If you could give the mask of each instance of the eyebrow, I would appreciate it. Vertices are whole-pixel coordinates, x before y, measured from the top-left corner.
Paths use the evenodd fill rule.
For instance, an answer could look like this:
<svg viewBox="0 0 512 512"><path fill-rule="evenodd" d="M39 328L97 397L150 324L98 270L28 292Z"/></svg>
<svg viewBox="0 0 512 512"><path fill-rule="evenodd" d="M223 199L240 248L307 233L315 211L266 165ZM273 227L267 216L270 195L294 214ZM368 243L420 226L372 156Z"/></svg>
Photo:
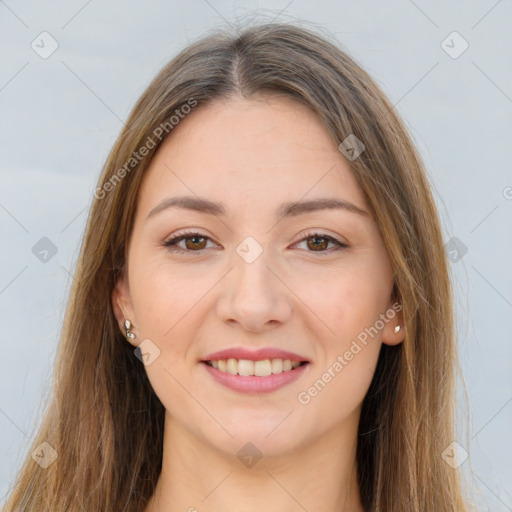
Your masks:
<svg viewBox="0 0 512 512"><path fill-rule="evenodd" d="M276 216L278 220L320 210L342 210L368 217L368 212L345 200L337 198L319 198L311 200L294 202L287 202L282 204L277 211ZM146 220L165 210L172 208L184 209L217 216L226 216L226 209L223 204L202 198L191 196L178 196L166 198L150 211Z"/></svg>

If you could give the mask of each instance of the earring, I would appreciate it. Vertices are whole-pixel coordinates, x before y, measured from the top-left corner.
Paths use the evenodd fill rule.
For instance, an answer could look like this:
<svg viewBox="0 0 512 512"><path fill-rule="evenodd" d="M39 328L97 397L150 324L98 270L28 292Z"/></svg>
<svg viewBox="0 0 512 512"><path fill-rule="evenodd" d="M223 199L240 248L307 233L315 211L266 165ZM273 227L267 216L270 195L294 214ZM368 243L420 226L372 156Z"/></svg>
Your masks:
<svg viewBox="0 0 512 512"><path fill-rule="evenodd" d="M400 331L401 327L402 326L399 325L395 326L394 331L395 335L396 334Z"/></svg>
<svg viewBox="0 0 512 512"><path fill-rule="evenodd" d="M132 340L135 338L135 334L132 332L131 331L132 324L131 324L130 320L125 320L125 323L124 323L126 331L126 335L125 336L127 340Z"/></svg>

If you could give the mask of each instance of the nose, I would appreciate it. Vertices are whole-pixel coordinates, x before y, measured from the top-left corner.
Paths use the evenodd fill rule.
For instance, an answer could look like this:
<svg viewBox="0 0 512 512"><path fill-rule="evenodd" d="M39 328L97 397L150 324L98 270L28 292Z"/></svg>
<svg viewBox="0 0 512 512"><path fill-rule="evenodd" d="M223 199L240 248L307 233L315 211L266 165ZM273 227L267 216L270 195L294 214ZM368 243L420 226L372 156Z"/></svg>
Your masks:
<svg viewBox="0 0 512 512"><path fill-rule="evenodd" d="M265 249L256 260L249 263L235 253L233 259L233 268L222 282L222 290L219 296L217 306L217 314L222 321L250 332L263 332L283 324L291 317L293 309L291 293L281 280L276 264L268 261Z"/></svg>

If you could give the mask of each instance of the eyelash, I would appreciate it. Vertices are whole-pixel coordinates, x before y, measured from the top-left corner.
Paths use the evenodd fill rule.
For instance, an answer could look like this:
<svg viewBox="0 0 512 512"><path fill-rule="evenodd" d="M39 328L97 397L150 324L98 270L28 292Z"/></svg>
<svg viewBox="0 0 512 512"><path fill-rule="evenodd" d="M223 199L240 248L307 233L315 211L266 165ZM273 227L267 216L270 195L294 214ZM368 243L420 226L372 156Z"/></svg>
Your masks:
<svg viewBox="0 0 512 512"><path fill-rule="evenodd" d="M182 253L197 253L201 254L205 249L191 250L180 248L172 248L177 246L176 244L183 240L197 236L207 240L211 240L210 238L198 232L192 231L179 232L175 237L163 243L171 252ZM303 242L311 238L317 238L324 239L331 243L335 244L337 247L326 250L318 251L308 251L306 252L317 253L321 255L330 254L331 252L346 248L350 247L349 246L328 235L316 232L309 232L302 234L303 236L296 244Z"/></svg>

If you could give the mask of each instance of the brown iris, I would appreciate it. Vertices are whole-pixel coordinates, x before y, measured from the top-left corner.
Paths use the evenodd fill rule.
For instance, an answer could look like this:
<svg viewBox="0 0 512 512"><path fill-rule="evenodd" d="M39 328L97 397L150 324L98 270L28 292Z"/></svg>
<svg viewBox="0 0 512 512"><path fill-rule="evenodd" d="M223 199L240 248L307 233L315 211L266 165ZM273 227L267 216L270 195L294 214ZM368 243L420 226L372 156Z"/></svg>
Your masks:
<svg viewBox="0 0 512 512"><path fill-rule="evenodd" d="M205 248L206 244L206 237L196 235L194 236L190 236L185 239L185 244L187 248L192 250L196 249L200 250Z"/></svg>
<svg viewBox="0 0 512 512"><path fill-rule="evenodd" d="M308 238L308 248L312 249L313 251L322 250L326 249L328 245L329 241L324 237L315 236ZM315 241L312 244L311 241Z"/></svg>

